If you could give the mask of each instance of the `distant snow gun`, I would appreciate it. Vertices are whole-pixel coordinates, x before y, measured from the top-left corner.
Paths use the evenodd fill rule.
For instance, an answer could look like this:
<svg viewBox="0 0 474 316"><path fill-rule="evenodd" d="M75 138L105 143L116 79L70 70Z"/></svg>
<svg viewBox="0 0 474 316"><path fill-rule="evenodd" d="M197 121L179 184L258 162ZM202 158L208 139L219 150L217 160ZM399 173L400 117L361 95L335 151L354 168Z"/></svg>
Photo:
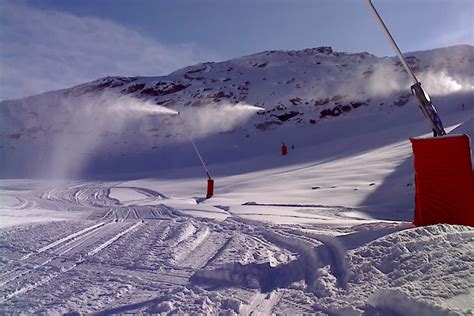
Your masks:
<svg viewBox="0 0 474 316"><path fill-rule="evenodd" d="M366 0L367 5L381 27L382 30L398 57L403 66L413 83L411 87L411 92L417 98L421 111L430 124L434 137L446 135L446 133L444 129L440 118L435 107L431 101L430 97L423 88L412 70L409 66L396 43L387 28L385 24L372 3L371 0Z"/></svg>
<svg viewBox="0 0 474 316"><path fill-rule="evenodd" d="M214 192L214 180L213 180L207 167L198 149L191 134L189 129L188 129L186 124L180 113L178 111L177 115L180 119L183 125L186 129L188 133L189 137L189 139L198 157L201 162L207 176L207 191L206 198L208 199L212 197Z"/></svg>
<svg viewBox="0 0 474 316"><path fill-rule="evenodd" d="M282 156L286 156L287 154L287 148L286 144L282 141L281 150L281 154Z"/></svg>

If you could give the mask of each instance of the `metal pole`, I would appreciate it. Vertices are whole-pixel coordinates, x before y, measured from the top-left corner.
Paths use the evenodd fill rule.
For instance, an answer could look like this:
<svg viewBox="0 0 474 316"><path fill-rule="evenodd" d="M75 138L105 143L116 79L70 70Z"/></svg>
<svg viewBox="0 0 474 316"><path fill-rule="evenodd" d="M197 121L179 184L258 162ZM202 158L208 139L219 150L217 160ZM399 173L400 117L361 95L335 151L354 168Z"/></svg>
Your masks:
<svg viewBox="0 0 474 316"><path fill-rule="evenodd" d="M211 179L210 173L200 153L197 148L189 129L188 129L186 124L180 113L178 111L178 114L177 114L181 121L183 125L186 129L187 130L189 139L192 144L193 147L205 170L208 178Z"/></svg>
<svg viewBox="0 0 474 316"><path fill-rule="evenodd" d="M415 84L419 82L411 69L408 65L404 57L396 43L385 24L372 3L371 0L366 0L366 2L371 12L374 16L381 27L384 33L384 34L395 51L403 66L408 74L410 78L413 82Z"/></svg>
<svg viewBox="0 0 474 316"><path fill-rule="evenodd" d="M388 30L385 24L372 3L371 0L366 0L367 5L381 27L386 37L393 48L406 71L413 83L411 87L412 92L416 97L419 103L419 107L432 129L434 136L441 136L446 134L440 118L437 113L436 109L432 103L430 97L422 87L420 83L406 61L395 41Z"/></svg>

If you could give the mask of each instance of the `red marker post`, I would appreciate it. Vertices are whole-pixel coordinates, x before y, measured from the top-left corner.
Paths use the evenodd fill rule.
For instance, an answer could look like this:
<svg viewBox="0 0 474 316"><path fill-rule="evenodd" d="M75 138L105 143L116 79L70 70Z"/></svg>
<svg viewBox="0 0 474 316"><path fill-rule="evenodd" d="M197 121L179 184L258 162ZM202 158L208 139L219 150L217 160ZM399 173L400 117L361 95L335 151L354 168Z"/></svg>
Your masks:
<svg viewBox="0 0 474 316"><path fill-rule="evenodd" d="M281 154L282 156L286 156L287 154L287 148L286 144L282 142L281 150Z"/></svg>

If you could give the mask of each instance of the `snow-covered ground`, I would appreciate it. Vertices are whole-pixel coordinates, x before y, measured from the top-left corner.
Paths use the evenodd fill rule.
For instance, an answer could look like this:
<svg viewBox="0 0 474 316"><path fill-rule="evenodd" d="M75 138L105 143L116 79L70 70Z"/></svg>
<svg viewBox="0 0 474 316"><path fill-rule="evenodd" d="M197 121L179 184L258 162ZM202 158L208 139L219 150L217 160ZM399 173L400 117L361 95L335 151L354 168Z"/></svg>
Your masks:
<svg viewBox="0 0 474 316"><path fill-rule="evenodd" d="M26 120L12 109L16 101L3 102L1 110L17 120L2 127L2 162L13 168L48 157L47 152L22 158L19 153L32 153L41 146L64 150L64 156L72 159L85 151L67 152L67 146L97 151L102 147L110 150L110 157L82 170L114 170L115 164L128 166L124 173L87 174L75 180L25 179L23 174L36 175L32 170L1 170L17 178L0 180L0 313L164 313L249 314L410 315L443 315L472 314L474 310L474 229L464 226L440 225L413 228L414 189L410 137L430 134L412 98L403 106L387 105L400 100L398 94L389 94L347 113L311 122L314 110L297 108L303 113L263 131L257 127L276 118L272 114L239 117L240 126L230 133L202 134L197 140L215 183L215 196L205 200L206 177L189 143L174 135L180 141L166 150L159 141L155 154L133 155L135 149L150 145L147 138L130 121L118 136L101 131L100 141L85 136L61 139L53 148L43 136L54 134L54 125L64 121L46 120L50 127L35 125L32 113ZM447 131L474 135L474 110L472 81L467 68L443 81L444 90L435 100ZM292 52L292 57L320 62L331 71L349 68L353 72L370 65L365 60L377 61L370 55L316 55L312 52ZM239 75L239 64L250 65L251 71L259 71L279 62L287 67L287 54L268 52L217 65L218 70ZM212 79L216 72L198 65L172 74L193 76L205 71ZM329 68L332 58L343 58L354 63L344 67L340 60ZM256 96L243 100L247 103L268 107L255 101L266 96ZM288 156L280 156L281 140L288 145ZM113 137L123 137L127 143L115 144ZM153 159L168 159L163 165L151 163ZM434 52L415 53L422 60ZM265 65L261 59L272 55L278 54ZM289 58L296 70L305 68ZM24 99L21 108L34 106ZM63 170L73 170L62 161ZM260 85L257 90L273 93ZM266 81L277 81L269 73ZM86 158L73 160L84 165ZM191 131L196 132L196 126L189 122ZM111 116L98 122L113 121ZM330 101L326 107L339 106ZM282 81L287 74L277 74ZM83 112L81 119L90 118Z"/></svg>

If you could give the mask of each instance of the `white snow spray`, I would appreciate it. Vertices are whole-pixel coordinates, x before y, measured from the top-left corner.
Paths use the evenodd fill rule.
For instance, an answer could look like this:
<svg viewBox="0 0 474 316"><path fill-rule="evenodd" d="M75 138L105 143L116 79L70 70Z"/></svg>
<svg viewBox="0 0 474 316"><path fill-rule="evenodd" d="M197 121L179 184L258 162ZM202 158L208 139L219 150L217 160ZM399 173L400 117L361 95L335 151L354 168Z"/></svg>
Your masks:
<svg viewBox="0 0 474 316"><path fill-rule="evenodd" d="M37 168L43 176L58 178L68 178L80 176L84 170L90 163L92 159L99 157L105 158L111 155L117 155L116 151L125 156L130 149L129 144L133 142L137 144L136 148L143 150L152 140L139 136L145 128L152 126L157 120L156 116L164 116L178 114L178 112L167 108L134 98L108 93L107 93L61 99L58 109L49 120L57 122L65 121L60 133L51 135L42 149L44 158Z"/></svg>
<svg viewBox="0 0 474 316"><path fill-rule="evenodd" d="M124 96L119 96L121 97L112 98L111 101L106 103L106 110L112 112L119 114L132 114L145 115L149 114L166 115L176 115L179 113L176 111L159 105L153 104L149 101L141 100Z"/></svg>
<svg viewBox="0 0 474 316"><path fill-rule="evenodd" d="M450 94L455 92L466 91L474 90L474 85L470 84L461 78L456 78L450 75L445 71L438 72L428 71L420 75L420 79L425 85L426 90L432 95L445 95Z"/></svg>
<svg viewBox="0 0 474 316"><path fill-rule="evenodd" d="M264 111L264 108L259 107L244 103L240 103L234 104L233 103L210 103L198 108L187 107L182 109L180 112L194 138L200 138L215 133L233 131L249 119L259 111Z"/></svg>
<svg viewBox="0 0 474 316"><path fill-rule="evenodd" d="M193 123L198 119L199 121L199 125L191 124L194 128L198 125L198 129L191 129L189 124L185 121L180 113L178 113L179 118L185 130L184 132L188 134L188 138L192 145L198 157L199 158L208 178L212 179L208 168L194 140L195 137L206 135L215 131L226 131L222 129L222 122L228 125L224 128L235 128L235 124L239 124L240 119L244 119L249 115L266 109L242 103L232 104L226 104L215 106L210 106L193 111L189 111L188 114L192 113L192 118L190 114L189 117ZM212 108L212 113L208 113L209 108Z"/></svg>
<svg viewBox="0 0 474 316"><path fill-rule="evenodd" d="M59 179L76 178L119 170L126 172L138 161L148 161L164 147L178 145L177 143L188 142L191 136L194 140L215 133L228 132L236 129L262 108L242 103L235 104L221 102L217 104L212 102L199 107L176 105L175 110L159 105L153 104L153 100L149 101L107 92L109 93L71 94L62 94L47 95L37 100L34 112L28 112L21 103L17 108L22 123L11 126L10 131L23 135L20 141L16 142L17 150L11 155L12 165L18 165L21 170L34 177ZM186 127L180 123L176 109L180 112L186 123Z"/></svg>

